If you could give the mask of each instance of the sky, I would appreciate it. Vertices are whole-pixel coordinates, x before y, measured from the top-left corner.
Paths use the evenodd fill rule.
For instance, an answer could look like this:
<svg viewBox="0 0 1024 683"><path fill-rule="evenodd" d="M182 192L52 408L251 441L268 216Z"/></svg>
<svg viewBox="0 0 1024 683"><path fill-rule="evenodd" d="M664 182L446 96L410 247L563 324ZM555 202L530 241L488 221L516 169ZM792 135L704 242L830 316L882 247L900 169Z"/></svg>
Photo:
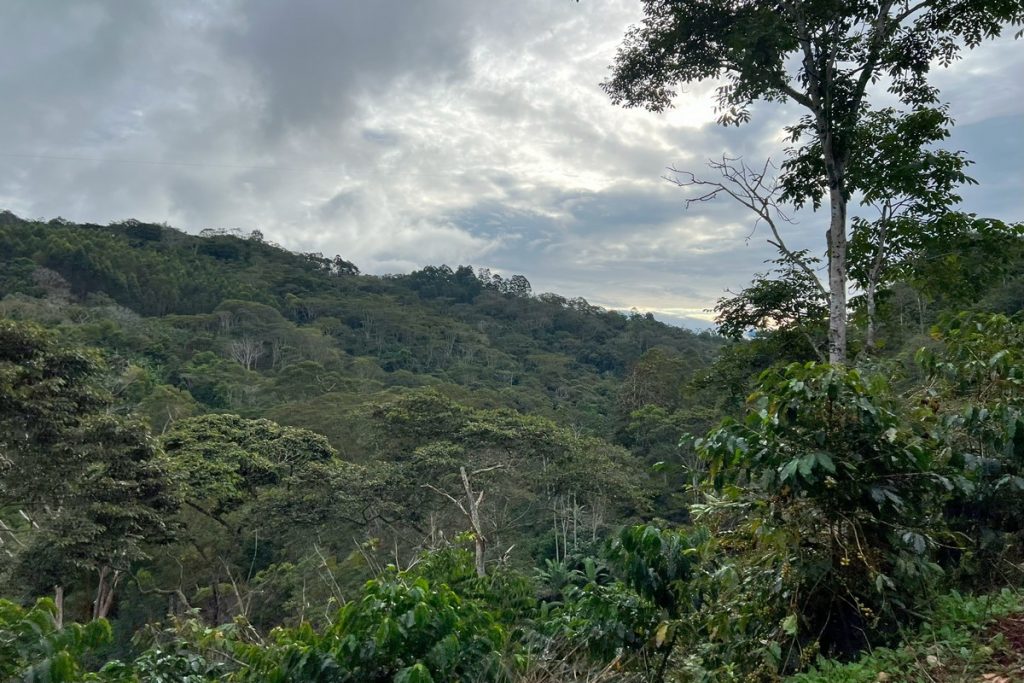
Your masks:
<svg viewBox="0 0 1024 683"><path fill-rule="evenodd" d="M600 88L626 28L642 18L639 0L182 0L85 0L77 2L5 2L0 9L0 93L0 206L23 216L105 223L131 217L195 232L208 228L256 229L288 249L341 255L369 273L401 273L430 264L471 265L527 276L536 292L552 291L611 308L650 311L665 321L700 327L718 298L745 285L774 253L744 210L723 200L685 207L686 192L664 180L668 166L701 171L708 158L739 154L753 163L782 158L782 128L799 114L783 104L758 105L746 127L721 128L714 123L713 83L691 87L665 115L615 107ZM1024 44L1010 37L988 43L933 77L958 124L948 147L964 150L976 163L969 173L981 183L964 191L965 209L1006 220L1024 220ZM786 229L789 247L824 251L825 214L805 213Z"/></svg>

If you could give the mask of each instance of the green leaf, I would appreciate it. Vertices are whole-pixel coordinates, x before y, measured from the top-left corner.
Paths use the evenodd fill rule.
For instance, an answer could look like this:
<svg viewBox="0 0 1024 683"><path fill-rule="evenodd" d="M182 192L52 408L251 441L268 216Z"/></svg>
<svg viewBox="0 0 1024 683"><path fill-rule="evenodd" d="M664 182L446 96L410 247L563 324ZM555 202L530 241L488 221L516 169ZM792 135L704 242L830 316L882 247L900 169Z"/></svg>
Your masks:
<svg viewBox="0 0 1024 683"><path fill-rule="evenodd" d="M799 463L799 471L802 476L807 477L811 475L816 458L814 453L810 453L800 458Z"/></svg>
<svg viewBox="0 0 1024 683"><path fill-rule="evenodd" d="M784 482L795 474L800 464L799 459L792 459L783 467L780 473L780 483Z"/></svg>
<svg viewBox="0 0 1024 683"><path fill-rule="evenodd" d="M821 451L816 453L816 457L817 463L829 472L834 474L836 471L835 465L830 455L826 452Z"/></svg>
<svg viewBox="0 0 1024 683"><path fill-rule="evenodd" d="M414 665L401 670L397 673L393 679L394 683L433 683L433 679L427 667L422 663L419 662Z"/></svg>

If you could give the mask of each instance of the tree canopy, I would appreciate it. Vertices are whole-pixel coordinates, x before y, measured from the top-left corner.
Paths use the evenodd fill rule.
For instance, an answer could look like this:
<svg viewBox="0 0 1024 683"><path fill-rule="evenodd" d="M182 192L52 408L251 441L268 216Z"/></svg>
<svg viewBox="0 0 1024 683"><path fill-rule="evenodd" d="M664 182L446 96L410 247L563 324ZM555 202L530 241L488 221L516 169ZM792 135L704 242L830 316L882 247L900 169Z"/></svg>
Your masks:
<svg viewBox="0 0 1024 683"><path fill-rule="evenodd" d="M615 103L661 111L671 106L679 86L704 80L725 81L716 89L720 123L737 125L749 121L754 101L791 101L807 112L788 128L795 147L784 165L790 176L803 181L787 185L788 198L798 204L829 195L830 216L827 246L830 294L829 359L840 364L846 361L848 203L869 176L851 172L873 148L857 136L871 110L871 88L883 80L892 94L911 110L937 104L940 94L928 80L934 64L948 66L964 52L1001 33L1006 25L1024 23L1024 2L996 0L965 2L954 0L842 2L799 2L643 0L644 20L627 32L609 79L602 85Z"/></svg>

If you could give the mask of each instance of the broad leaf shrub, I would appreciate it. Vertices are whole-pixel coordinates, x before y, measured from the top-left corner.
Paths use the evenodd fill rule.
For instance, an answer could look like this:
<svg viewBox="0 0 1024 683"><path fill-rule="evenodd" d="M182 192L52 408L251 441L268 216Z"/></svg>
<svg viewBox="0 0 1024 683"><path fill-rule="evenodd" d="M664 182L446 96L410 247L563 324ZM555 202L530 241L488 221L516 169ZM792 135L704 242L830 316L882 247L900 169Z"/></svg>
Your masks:
<svg viewBox="0 0 1024 683"><path fill-rule="evenodd" d="M950 463L961 471L968 485L959 487L947 513L966 544L959 564L966 577L982 585L1003 585L1008 580L1019 584L1024 532L1024 314L1010 315L966 313L944 317L933 330L933 336L943 344L937 348L918 351L917 359L931 380L920 399L933 407L939 417Z"/></svg>
<svg viewBox="0 0 1024 683"><path fill-rule="evenodd" d="M535 624L541 637L543 655L548 658L574 652L580 653L595 662L607 662L630 653L642 651L648 643L652 630L658 622L658 609L652 602L612 575L603 560L589 557L575 563L570 560L555 562L548 560L544 569L538 570L538 582L547 587Z"/></svg>
<svg viewBox="0 0 1024 683"><path fill-rule="evenodd" d="M951 541L942 520L943 506L958 486L943 450L934 446L925 415L906 416L883 378L866 378L856 370L807 362L763 373L742 421L727 422L696 445L710 466L708 502L693 509L696 517L713 528L718 567L707 581L707 628L712 666L760 671L766 676L805 665L819 653L849 655L891 634L940 579L942 570L934 560L936 548Z"/></svg>
<svg viewBox="0 0 1024 683"><path fill-rule="evenodd" d="M707 547L709 537L705 529L681 530L660 529L651 525L640 525L624 529L610 545L609 558L612 565L631 589L650 602L658 609L658 620L648 638L647 648L650 654L658 663L651 680L663 681L677 642L690 643L702 642L705 635L697 617L703 605L700 584L694 580L701 568L701 549Z"/></svg>
<svg viewBox="0 0 1024 683"><path fill-rule="evenodd" d="M227 680L239 663L230 653L232 643L241 639L245 633L252 634L248 624L242 619L215 627L207 627L195 616L174 619L165 627L151 624L135 635L132 641L141 654L129 661L113 661L108 663L94 676L94 680L106 683L202 683Z"/></svg>
<svg viewBox="0 0 1024 683"><path fill-rule="evenodd" d="M497 622L503 625L513 637L521 634L522 627L536 616L538 607L536 582L527 574L503 565L495 565L484 578L477 575L472 551L453 545L439 548L423 553L413 567L406 572L407 576L426 579L431 585L444 584L464 600L472 601L491 613ZM455 539L472 543L471 534L466 534L467 539Z"/></svg>
<svg viewBox="0 0 1024 683"><path fill-rule="evenodd" d="M459 680L474 681L498 680L502 664L501 658L506 642L506 633L490 614L474 602L462 599L445 584L431 584L424 578L413 578L391 571L367 583L361 598L348 603L339 612L335 621L320 634L307 625L290 629L280 628L273 631L268 644L243 644L235 647L232 654L247 665L233 678L242 681L329 681L371 683L422 683Z"/></svg>
<svg viewBox="0 0 1024 683"><path fill-rule="evenodd" d="M0 600L0 681L22 681L26 683L62 683L86 680L87 669L83 664L83 659L88 653L111 642L111 628L106 620L96 620L87 624L71 624L59 629L56 619L57 609L52 599L41 599L27 609L5 600Z"/></svg>
<svg viewBox="0 0 1024 683"><path fill-rule="evenodd" d="M152 645L132 662L110 662L95 680L123 682L148 681L230 681L240 683L381 683L497 682L508 680L507 672L515 668L517 660L505 661L508 636L491 613L472 600L463 599L444 583L432 584L425 579L391 569L365 585L360 597L344 605L324 629L317 631L307 621L295 627L276 627L264 639L241 617L232 623L209 629L195 619L180 620L165 631L154 634Z"/></svg>

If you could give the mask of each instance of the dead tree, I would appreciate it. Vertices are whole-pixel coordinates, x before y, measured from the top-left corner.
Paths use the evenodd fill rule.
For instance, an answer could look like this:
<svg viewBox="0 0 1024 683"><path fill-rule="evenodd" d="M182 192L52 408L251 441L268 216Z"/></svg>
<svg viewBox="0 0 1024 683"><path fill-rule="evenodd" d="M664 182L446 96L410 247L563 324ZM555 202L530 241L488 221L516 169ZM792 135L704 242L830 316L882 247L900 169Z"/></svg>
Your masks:
<svg viewBox="0 0 1024 683"><path fill-rule="evenodd" d="M253 370L264 351L264 345L262 341L244 335L242 338L232 341L229 346L229 351L232 358L247 370Z"/></svg>
<svg viewBox="0 0 1024 683"><path fill-rule="evenodd" d="M462 514L467 518L474 535L475 557L475 567L478 577L486 577L485 557L487 542L480 513L480 505L484 497L484 490L474 491L469 477L505 467L500 464L473 471L470 475L464 466L459 468L460 477L465 495L465 505L461 500L442 490L429 484L424 484L423 486L443 496L455 504Z"/></svg>

